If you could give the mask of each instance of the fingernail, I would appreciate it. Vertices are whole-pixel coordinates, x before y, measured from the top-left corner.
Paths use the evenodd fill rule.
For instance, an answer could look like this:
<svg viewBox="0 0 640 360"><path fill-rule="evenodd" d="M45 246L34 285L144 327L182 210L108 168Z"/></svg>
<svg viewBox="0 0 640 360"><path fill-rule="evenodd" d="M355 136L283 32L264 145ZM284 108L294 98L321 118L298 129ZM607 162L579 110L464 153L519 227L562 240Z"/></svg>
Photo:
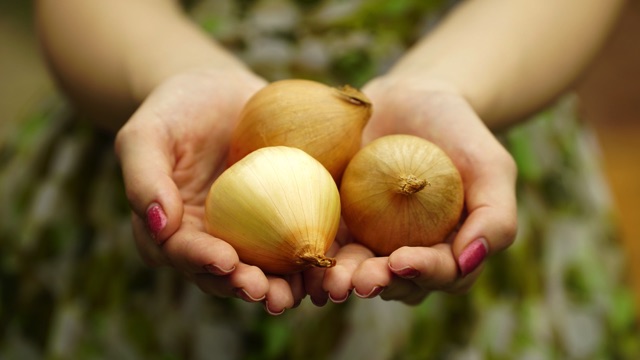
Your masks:
<svg viewBox="0 0 640 360"><path fill-rule="evenodd" d="M148 208L146 214L146 221L150 234L154 240L158 241L158 236L160 232L164 229L167 223L167 218L161 206L157 203L152 203Z"/></svg>
<svg viewBox="0 0 640 360"><path fill-rule="evenodd" d="M310 297L311 301L315 306L320 307L325 306L328 300L329 299L324 298L320 300L318 299L313 298L315 297Z"/></svg>
<svg viewBox="0 0 640 360"><path fill-rule="evenodd" d="M459 257L458 262L462 275L465 276L474 271L482 262L486 256L488 252L488 246L484 238L481 238L474 241L467 246Z"/></svg>
<svg viewBox="0 0 640 360"><path fill-rule="evenodd" d="M277 312L271 310L268 305L268 301L265 301L264 304L265 309L267 313L273 316L277 316L283 314L285 310L285 308L284 308Z"/></svg>
<svg viewBox="0 0 640 360"><path fill-rule="evenodd" d="M355 295L359 297L360 298L372 298L380 294L384 289L384 287L380 286L374 286L371 291L367 294L360 294L355 288L354 291Z"/></svg>
<svg viewBox="0 0 640 360"><path fill-rule="evenodd" d="M203 266L205 270L209 273L216 275L222 276L227 275L234 271L235 270L235 266L228 270L223 269L213 264L208 264Z"/></svg>
<svg viewBox="0 0 640 360"><path fill-rule="evenodd" d="M336 304L339 304L345 302L349 297L351 293L351 290L349 290L344 297L336 299L331 296L331 293L328 293L328 296L331 301Z"/></svg>
<svg viewBox="0 0 640 360"><path fill-rule="evenodd" d="M259 302L265 299L267 295L263 295L263 296L259 298L255 298L250 295L245 289L239 288L235 290L235 292L236 296L241 299L247 302Z"/></svg>
<svg viewBox="0 0 640 360"><path fill-rule="evenodd" d="M389 263L389 267L392 272L398 276L405 279L410 279L418 277L421 273L419 271L409 266L399 269L397 269L393 268Z"/></svg>

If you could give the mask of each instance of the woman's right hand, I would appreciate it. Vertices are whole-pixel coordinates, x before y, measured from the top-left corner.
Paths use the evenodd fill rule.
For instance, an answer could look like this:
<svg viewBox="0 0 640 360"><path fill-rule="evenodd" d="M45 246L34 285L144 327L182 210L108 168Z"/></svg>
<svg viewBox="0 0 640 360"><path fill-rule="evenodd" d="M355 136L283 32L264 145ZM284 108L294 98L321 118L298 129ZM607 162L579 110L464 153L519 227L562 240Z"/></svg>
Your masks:
<svg viewBox="0 0 640 360"><path fill-rule="evenodd" d="M193 281L206 293L221 297L235 296L251 302L263 302L267 311L272 314L278 314L300 302L304 296L301 276L281 277L266 275L258 268L240 262L236 251L227 243L206 233L203 223L205 198L211 184L226 167L229 139L243 105L250 96L266 83L250 73L236 73L210 69L186 72L172 77L155 88L131 118L116 135L116 151L121 163L126 191L132 210L134 237L141 256L151 266L171 266Z"/></svg>

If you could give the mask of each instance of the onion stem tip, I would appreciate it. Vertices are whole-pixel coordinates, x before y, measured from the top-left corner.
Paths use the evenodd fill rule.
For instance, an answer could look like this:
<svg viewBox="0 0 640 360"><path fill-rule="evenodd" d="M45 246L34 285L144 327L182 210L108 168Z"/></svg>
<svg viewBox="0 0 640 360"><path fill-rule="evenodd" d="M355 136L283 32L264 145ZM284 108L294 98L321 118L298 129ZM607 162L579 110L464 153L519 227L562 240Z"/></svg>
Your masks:
<svg viewBox="0 0 640 360"><path fill-rule="evenodd" d="M410 195L420 191L426 187L426 186L430 186L430 183L424 179L419 179L413 175L409 175L405 177L401 177L400 186L400 193L406 195Z"/></svg>
<svg viewBox="0 0 640 360"><path fill-rule="evenodd" d="M335 266L336 260L333 258L326 257L321 255L303 255L299 257L302 263L308 264L312 266L323 268L329 268Z"/></svg>

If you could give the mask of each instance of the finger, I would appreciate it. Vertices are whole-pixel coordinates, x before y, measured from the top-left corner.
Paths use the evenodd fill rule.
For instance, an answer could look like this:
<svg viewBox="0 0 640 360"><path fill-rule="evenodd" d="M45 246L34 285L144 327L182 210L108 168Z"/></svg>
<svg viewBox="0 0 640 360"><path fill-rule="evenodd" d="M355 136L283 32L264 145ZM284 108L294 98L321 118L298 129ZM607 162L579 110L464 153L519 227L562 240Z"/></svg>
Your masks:
<svg viewBox="0 0 640 360"><path fill-rule="evenodd" d="M459 276L458 265L453 255L450 244L438 244L431 247L402 247L393 252L389 257L388 266L391 272L403 279L409 279L415 283L421 288L429 290L446 290L454 285Z"/></svg>
<svg viewBox="0 0 640 360"><path fill-rule="evenodd" d="M328 299L328 293L324 291L322 285L326 269L316 268L315 267L304 271L303 276L304 287L306 292L309 296L313 304L319 307L323 306L327 303Z"/></svg>
<svg viewBox="0 0 640 360"><path fill-rule="evenodd" d="M385 290L386 287L390 285L394 275L388 268L388 257L374 257L363 261L353 274L352 278L352 282L356 296L363 298L371 298L376 296Z"/></svg>
<svg viewBox="0 0 640 360"><path fill-rule="evenodd" d="M223 276L215 275L207 273L199 273L191 275L192 279L201 290L206 293L218 297L236 297L248 302L259 302L265 300L269 287L269 281L265 275L259 268L242 263L240 263L237 268L231 274Z"/></svg>
<svg viewBox="0 0 640 360"><path fill-rule="evenodd" d="M323 283L326 269L322 268L313 267L303 272L303 279L305 291L310 297L313 304L320 307L325 305L329 299L328 294L323 287ZM331 246L326 255L329 257L334 257L339 252L340 248L338 241L334 241Z"/></svg>
<svg viewBox="0 0 640 360"><path fill-rule="evenodd" d="M278 276L268 276L269 283L269 287L264 304L265 310L271 315L277 316L282 314L285 310L293 307L294 303L294 296L289 283L286 279Z"/></svg>
<svg viewBox="0 0 640 360"><path fill-rule="evenodd" d="M232 246L226 242L210 235L189 224L197 221L189 216L185 216L185 224L162 245L162 251L174 267L182 272L191 273L209 272L218 275L224 275L232 273L239 264L238 254Z"/></svg>
<svg viewBox="0 0 640 360"><path fill-rule="evenodd" d="M261 269L255 266L239 263L236 269L229 276L230 285L232 288L236 296L252 302L261 301L265 299L269 290L270 283L268 278ZM246 294L248 298L243 296Z"/></svg>
<svg viewBox="0 0 640 360"><path fill-rule="evenodd" d="M361 298L372 298L378 295L385 300L398 300L410 304L416 304L421 301L428 295L429 291L421 288L411 280L400 278L396 276L389 270L388 263L389 259L385 257L378 257L365 260L360 266L354 274L353 278L354 286L354 293Z"/></svg>
<svg viewBox="0 0 640 360"><path fill-rule="evenodd" d="M172 152L172 140L168 132L163 129L157 116L144 103L124 127L117 134L115 145L115 149L121 165L126 192L132 210L141 218L145 220L149 234L160 244L178 229L182 217L183 207L179 191L172 178L174 159Z"/></svg>
<svg viewBox="0 0 640 360"><path fill-rule="evenodd" d="M302 301L307 295L304 288L304 284L303 277L302 273L296 273L285 277L290 285L294 300L293 308L298 307Z"/></svg>
<svg viewBox="0 0 640 360"><path fill-rule="evenodd" d="M499 151L493 159L487 159L491 162L479 161L471 173L473 177L465 179L465 200L468 214L453 241L453 251L461 272L464 277L474 271L484 260L488 256L506 248L514 241L517 230L517 207L515 193L516 169L512 159L506 152Z"/></svg>
<svg viewBox="0 0 640 360"><path fill-rule="evenodd" d="M325 271L324 279L322 284L323 288L328 294L330 300L335 303L341 303L347 300L353 288L352 281L353 274L362 262L375 256L368 248L356 243L352 243L341 247L336 256L336 265L330 268Z"/></svg>
<svg viewBox="0 0 640 360"><path fill-rule="evenodd" d="M168 265L169 261L156 242L150 236L145 223L137 214L132 213L132 228L135 245L141 258L148 266L155 267Z"/></svg>

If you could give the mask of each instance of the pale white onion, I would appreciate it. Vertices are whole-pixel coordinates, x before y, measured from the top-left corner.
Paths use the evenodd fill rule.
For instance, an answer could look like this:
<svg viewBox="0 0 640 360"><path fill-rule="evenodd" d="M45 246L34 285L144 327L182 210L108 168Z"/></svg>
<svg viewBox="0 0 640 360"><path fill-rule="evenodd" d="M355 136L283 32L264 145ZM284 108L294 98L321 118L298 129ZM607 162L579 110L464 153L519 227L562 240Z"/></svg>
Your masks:
<svg viewBox="0 0 640 360"><path fill-rule="evenodd" d="M329 267L335 265L335 260L325 257L326 252L334 240L340 220L340 203L338 189L331 175L319 162L303 151L292 147L278 146L261 148L251 153L230 167L212 184L206 200L205 211L206 230L211 234L231 244L243 262L257 266L269 273L286 274L301 271L312 266Z"/></svg>

